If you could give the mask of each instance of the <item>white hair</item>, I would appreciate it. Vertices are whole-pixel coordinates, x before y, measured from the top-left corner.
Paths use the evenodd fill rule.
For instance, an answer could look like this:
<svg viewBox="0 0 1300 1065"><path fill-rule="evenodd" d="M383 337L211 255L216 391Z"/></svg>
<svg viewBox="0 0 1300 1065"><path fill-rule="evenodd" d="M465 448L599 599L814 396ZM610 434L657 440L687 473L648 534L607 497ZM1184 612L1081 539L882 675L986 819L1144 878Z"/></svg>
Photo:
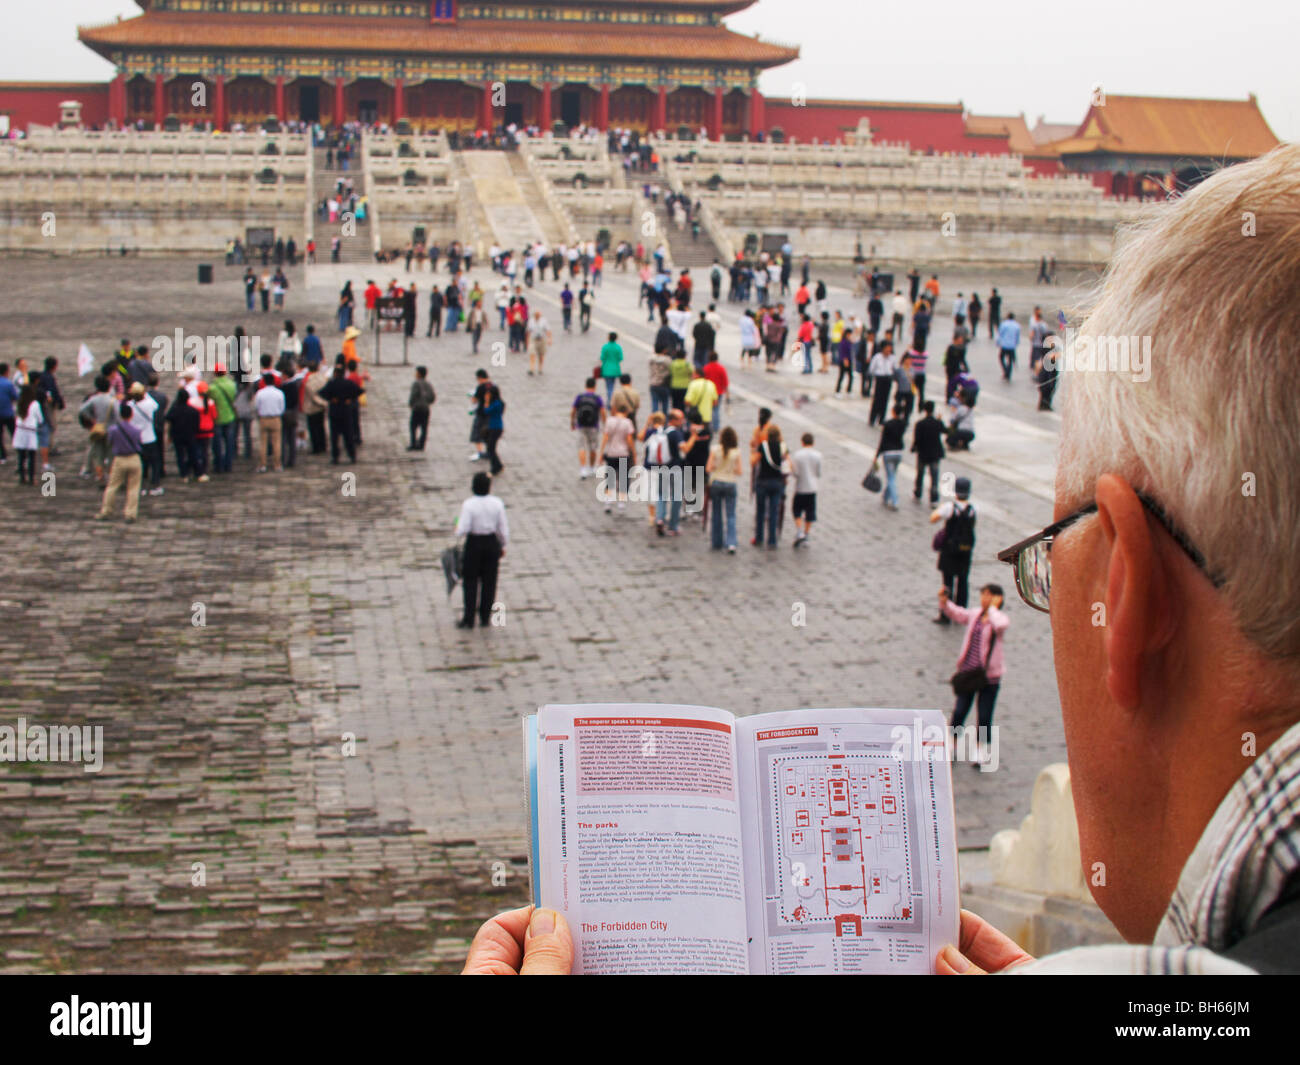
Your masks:
<svg viewBox="0 0 1300 1065"><path fill-rule="evenodd" d="M1300 662L1300 235L1300 146L1283 146L1252 162L1231 166L1125 231L1079 334L1095 338L1151 338L1147 377L1121 370L1067 372L1056 496L1071 507L1091 501L1097 477L1111 471L1153 497L1203 556L1245 636L1273 658Z"/></svg>

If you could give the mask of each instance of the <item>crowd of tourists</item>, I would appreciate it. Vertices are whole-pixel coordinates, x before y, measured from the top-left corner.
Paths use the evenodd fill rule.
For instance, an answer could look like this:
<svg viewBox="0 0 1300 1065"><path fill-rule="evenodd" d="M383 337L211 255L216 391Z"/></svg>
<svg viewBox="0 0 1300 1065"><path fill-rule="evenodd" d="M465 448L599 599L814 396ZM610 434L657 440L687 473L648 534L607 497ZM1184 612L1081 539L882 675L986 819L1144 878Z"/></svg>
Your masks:
<svg viewBox="0 0 1300 1065"><path fill-rule="evenodd" d="M944 399L926 397L928 339L940 295L937 277L913 283L916 298L899 311L900 289L887 317L883 292L873 291L863 315L833 309L828 289L789 245L725 267L716 260L697 290L691 269L670 267L666 245L624 241L610 250L593 242L490 249L485 265L495 280L474 280L470 255L460 244L408 251L448 270L448 282L428 284L426 338L466 330L473 354L485 332L501 333L510 351L528 355L528 374L543 375L555 332L532 290L548 279L560 308L559 330L588 332L608 252L618 269L638 272L638 298L655 333L641 393L616 332L608 332L566 413L577 444L578 476L596 482L599 502L611 516L642 505L652 538L675 539L696 527L714 551L736 554L745 529L755 550L805 549L814 541L825 460L812 433L788 429L771 407L761 407L751 427L730 422L731 379L720 355L734 344L739 369L828 374L837 369L836 395L854 396L854 373L870 406L866 426L881 431L871 472L883 471L882 504L898 510L897 470L909 449L917 467L913 497L942 528L934 543L945 590L936 622L970 622L968 578L975 523L968 481L958 480L956 500L940 504L940 465L948 449L966 447L974 437L972 411L978 389L963 355L984 308L978 296L953 303L953 338L944 359ZM250 374L238 347L208 375L190 366L172 390L163 387L145 348L123 345L95 377L91 394L73 402L88 435L81 474L105 486L97 517L138 519L140 496L163 493L172 454L179 481L203 486L231 472L239 455L260 473L291 469L307 454L356 461L368 378L356 353L362 326L415 333L424 303L419 281L391 279L385 289L372 279L355 295L349 280L340 293L337 322L343 350L330 364L312 325L302 335L286 320L274 348ZM24 482L50 462L39 441L49 442L60 405L54 366L15 394L14 436ZM469 392L471 460L487 466L473 496L491 496L492 481L507 470L501 451L507 409L500 384L480 368ZM495 591L496 570L487 539L478 539L462 625L487 624L483 612ZM409 388L409 451L425 451L435 393L424 366L417 366ZM263 285L249 268L246 295L282 303L281 268ZM473 524L505 519L497 501L467 503ZM997 687L972 694L959 716L978 703L982 725L990 720ZM988 629L968 635L963 657L989 652ZM1005 333L997 290L988 299L989 320L1001 344ZM730 306L740 305L733 342L719 308L725 285ZM1033 329L1034 352L1051 333ZM686 218L693 207L683 199L672 206ZM380 317L381 300L401 315ZM935 412L941 403L951 411L947 423ZM900 356L893 351L906 332L909 341ZM0 423L8 391L0 384ZM997 616L980 609L981 625Z"/></svg>
<svg viewBox="0 0 1300 1065"><path fill-rule="evenodd" d="M362 369L353 337L345 339L342 352L328 365L313 325L300 338L292 321L286 321L278 339L279 358L263 354L257 367L247 367L250 347L241 327L229 343L228 363L217 362L208 375L196 363L181 370L176 386L165 386L146 345L133 346L124 338L114 356L98 368L87 394L71 398L85 440L63 445L82 455L79 475L104 487L98 519L111 517L121 496L127 522L138 519L140 497L163 495L171 461L177 483L203 485L232 472L242 449L242 459L259 473L277 473L294 467L302 454L354 461L361 442L361 417L369 375ZM40 375L29 372L22 358L12 367L0 363L0 463L8 462L3 439L7 428L18 458L19 482L34 486L38 461L42 474L56 471L51 459L72 429L59 427L60 413L68 407L58 381L58 359L48 358Z"/></svg>

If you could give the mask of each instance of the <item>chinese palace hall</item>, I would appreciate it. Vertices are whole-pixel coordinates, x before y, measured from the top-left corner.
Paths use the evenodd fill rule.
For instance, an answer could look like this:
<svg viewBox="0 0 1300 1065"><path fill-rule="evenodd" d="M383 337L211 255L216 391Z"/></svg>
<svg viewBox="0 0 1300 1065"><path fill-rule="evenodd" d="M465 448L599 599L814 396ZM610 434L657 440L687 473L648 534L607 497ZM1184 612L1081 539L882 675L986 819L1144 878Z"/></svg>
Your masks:
<svg viewBox="0 0 1300 1065"><path fill-rule="evenodd" d="M831 142L855 135L864 119L875 142L908 143L914 151L1020 155L1034 172L1083 171L1108 192L1130 194L1137 174L1211 168L1263 154L1277 144L1253 96L1241 101L1112 96L1077 125L1027 124L1024 116L971 116L962 104L806 99L796 90L765 100L758 87L760 74L799 58L799 48L731 31L723 18L751 6L755 0L137 0L141 15L78 29L79 40L113 65L117 75L104 83L0 82L0 114L13 129L58 124L63 101L80 102L82 124L93 127L209 122L219 128L279 121L388 123L463 131L500 125L615 127L732 139L764 137Z"/></svg>

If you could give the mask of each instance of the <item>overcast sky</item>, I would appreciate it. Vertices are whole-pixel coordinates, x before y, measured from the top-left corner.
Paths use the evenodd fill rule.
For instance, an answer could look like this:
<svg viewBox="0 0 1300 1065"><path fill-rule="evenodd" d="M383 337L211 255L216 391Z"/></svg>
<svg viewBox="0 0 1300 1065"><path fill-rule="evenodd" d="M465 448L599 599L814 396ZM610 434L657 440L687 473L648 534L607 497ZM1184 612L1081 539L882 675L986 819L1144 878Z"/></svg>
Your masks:
<svg viewBox="0 0 1300 1065"><path fill-rule="evenodd" d="M1254 91L1274 132L1284 140L1300 140L1300 80L1296 75L1295 41L1300 38L1300 7L1292 0L1183 0L1179 3L1143 3L1138 0L1096 0L1057 7L1042 0L933 0L929 3L858 0L762 0L728 20L733 29L803 46L801 61L765 74L761 88L770 98L789 96L793 82L803 82L809 97L957 102L978 113L1025 114L1031 125L1040 114L1055 122L1079 122L1094 84L1113 94L1205 96L1242 99ZM141 13L131 0L56 0L46 4L4 0L7 46L0 77L9 80L90 80L109 76L110 66L76 41L76 26Z"/></svg>

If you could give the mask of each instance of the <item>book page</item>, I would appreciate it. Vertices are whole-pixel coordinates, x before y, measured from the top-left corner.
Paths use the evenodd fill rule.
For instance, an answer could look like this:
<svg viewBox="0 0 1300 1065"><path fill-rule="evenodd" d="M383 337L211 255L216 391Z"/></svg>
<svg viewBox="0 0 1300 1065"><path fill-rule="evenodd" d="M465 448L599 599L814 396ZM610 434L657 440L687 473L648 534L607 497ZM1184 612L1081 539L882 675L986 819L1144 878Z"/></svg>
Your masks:
<svg viewBox="0 0 1300 1065"><path fill-rule="evenodd" d="M955 823L944 719L938 711L835 709L764 714L736 720L748 898L751 972L760 973L932 973L935 957L945 944L958 942L959 908Z"/></svg>
<svg viewBox="0 0 1300 1065"><path fill-rule="evenodd" d="M745 973L749 971L733 715L717 709L666 705L544 706L537 715L534 869L539 903L564 913L575 938L575 973Z"/></svg>

